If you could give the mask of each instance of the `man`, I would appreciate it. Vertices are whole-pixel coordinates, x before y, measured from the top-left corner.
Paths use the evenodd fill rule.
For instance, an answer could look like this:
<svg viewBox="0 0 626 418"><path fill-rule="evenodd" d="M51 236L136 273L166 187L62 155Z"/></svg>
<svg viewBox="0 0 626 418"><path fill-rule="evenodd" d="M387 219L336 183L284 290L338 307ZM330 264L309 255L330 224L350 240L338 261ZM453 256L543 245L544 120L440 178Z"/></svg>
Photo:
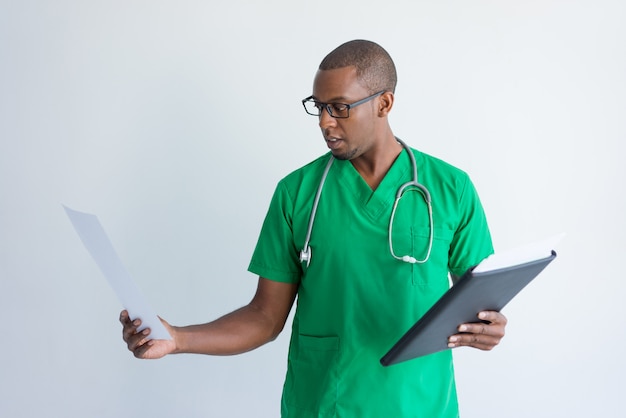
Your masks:
<svg viewBox="0 0 626 418"><path fill-rule="evenodd" d="M314 79L312 96L302 101L307 112L319 117L319 125L330 152L284 178L277 186L248 270L259 275L257 293L248 305L210 323L177 328L165 323L174 340L149 340L149 329L137 334L140 320L131 321L124 310L121 315L124 339L137 358L158 358L171 353L234 354L248 351L274 339L281 332L297 294L298 300L294 319L282 405L282 417L456 417L458 412L451 352L447 350L388 367L381 366L379 359L401 335L449 288L448 273L454 279L493 252L487 221L474 188L466 173L421 152L404 148L392 132L387 118L394 104L396 73L394 64L385 50L373 42L358 40L341 45L323 60ZM480 312L476 323L462 324L457 335L450 336L449 347L470 346L489 351L503 338L506 318L498 312ZM395 199L398 189L408 181L400 202ZM411 153L414 157L420 184L415 181Z"/></svg>

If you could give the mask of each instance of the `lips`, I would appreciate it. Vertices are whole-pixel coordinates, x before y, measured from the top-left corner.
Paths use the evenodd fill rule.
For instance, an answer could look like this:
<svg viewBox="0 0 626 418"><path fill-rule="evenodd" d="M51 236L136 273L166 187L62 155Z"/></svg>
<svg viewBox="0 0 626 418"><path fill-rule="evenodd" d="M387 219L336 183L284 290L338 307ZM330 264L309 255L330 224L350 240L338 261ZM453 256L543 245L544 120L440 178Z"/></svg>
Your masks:
<svg viewBox="0 0 626 418"><path fill-rule="evenodd" d="M328 148L332 150L336 149L340 146L343 141L341 139L335 138L325 138Z"/></svg>

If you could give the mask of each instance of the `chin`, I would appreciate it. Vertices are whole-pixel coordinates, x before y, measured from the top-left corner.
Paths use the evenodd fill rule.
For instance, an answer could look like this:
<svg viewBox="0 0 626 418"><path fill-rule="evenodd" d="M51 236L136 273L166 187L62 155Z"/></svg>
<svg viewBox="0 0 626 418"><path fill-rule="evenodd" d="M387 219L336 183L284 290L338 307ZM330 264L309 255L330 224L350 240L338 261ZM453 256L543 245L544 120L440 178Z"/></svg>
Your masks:
<svg viewBox="0 0 626 418"><path fill-rule="evenodd" d="M340 152L331 151L334 157L338 160L349 160L353 159L356 155L358 150L354 149L356 150L351 150L347 152L339 153Z"/></svg>

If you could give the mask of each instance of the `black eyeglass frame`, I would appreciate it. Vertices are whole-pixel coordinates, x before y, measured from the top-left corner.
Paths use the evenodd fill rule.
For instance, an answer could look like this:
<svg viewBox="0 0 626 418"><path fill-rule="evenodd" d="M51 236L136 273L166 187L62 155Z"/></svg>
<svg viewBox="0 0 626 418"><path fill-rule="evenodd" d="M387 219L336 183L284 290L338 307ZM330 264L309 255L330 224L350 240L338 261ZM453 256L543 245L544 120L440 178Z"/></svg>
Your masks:
<svg viewBox="0 0 626 418"><path fill-rule="evenodd" d="M334 102L330 103L326 103L315 100L313 96L310 96L302 100L303 106L307 114L320 117L323 111L321 107L325 108L329 115L334 118L340 119L344 119L349 118L350 113L350 109L365 103L381 95L388 90L382 90L378 92L365 98L350 104ZM331 106L345 106L346 116L340 116L334 115L332 111ZM317 113L312 113L307 109L306 104L307 102L315 104L318 111Z"/></svg>

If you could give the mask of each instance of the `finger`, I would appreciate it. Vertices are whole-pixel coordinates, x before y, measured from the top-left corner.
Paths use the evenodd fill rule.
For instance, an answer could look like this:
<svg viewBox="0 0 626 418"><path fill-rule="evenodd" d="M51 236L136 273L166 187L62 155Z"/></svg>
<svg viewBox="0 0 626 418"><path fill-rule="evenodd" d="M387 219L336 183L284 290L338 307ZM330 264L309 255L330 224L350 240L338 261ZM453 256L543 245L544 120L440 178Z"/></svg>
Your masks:
<svg viewBox="0 0 626 418"><path fill-rule="evenodd" d="M483 350L488 351L494 348L500 342L500 338L493 336L481 334L457 334L449 337L448 347L453 348L463 346L467 346L477 348Z"/></svg>
<svg viewBox="0 0 626 418"><path fill-rule="evenodd" d="M498 311L482 311L477 315L481 322L468 323L462 324L458 327L459 332L492 335L501 338L503 337L507 321L506 317Z"/></svg>
<svg viewBox="0 0 626 418"><path fill-rule="evenodd" d="M135 352L137 348L142 346L149 342L151 339L149 338L150 330L148 327L140 332L134 334L128 337L129 338L124 340L127 342L127 346L129 350Z"/></svg>
<svg viewBox="0 0 626 418"><path fill-rule="evenodd" d="M131 337L139 332L138 329L141 324L141 320L139 319L135 319L134 321L125 323L123 329L123 337L124 341L128 342Z"/></svg>
<svg viewBox="0 0 626 418"><path fill-rule="evenodd" d="M491 324L499 324L506 325L507 319L502 313L495 311L483 311L478 313L478 317L481 321L485 321Z"/></svg>
<svg viewBox="0 0 626 418"><path fill-rule="evenodd" d="M498 324L472 323L469 323L460 325L458 329L460 333L475 334L498 337L501 338L504 334L504 326Z"/></svg>
<svg viewBox="0 0 626 418"><path fill-rule="evenodd" d="M119 317L119 321L124 325L130 321L129 315L127 310L122 310Z"/></svg>
<svg viewBox="0 0 626 418"><path fill-rule="evenodd" d="M147 352L150 349L154 342L154 340L149 340L137 347L133 350L133 355L137 358L143 359L144 358L148 358Z"/></svg>

